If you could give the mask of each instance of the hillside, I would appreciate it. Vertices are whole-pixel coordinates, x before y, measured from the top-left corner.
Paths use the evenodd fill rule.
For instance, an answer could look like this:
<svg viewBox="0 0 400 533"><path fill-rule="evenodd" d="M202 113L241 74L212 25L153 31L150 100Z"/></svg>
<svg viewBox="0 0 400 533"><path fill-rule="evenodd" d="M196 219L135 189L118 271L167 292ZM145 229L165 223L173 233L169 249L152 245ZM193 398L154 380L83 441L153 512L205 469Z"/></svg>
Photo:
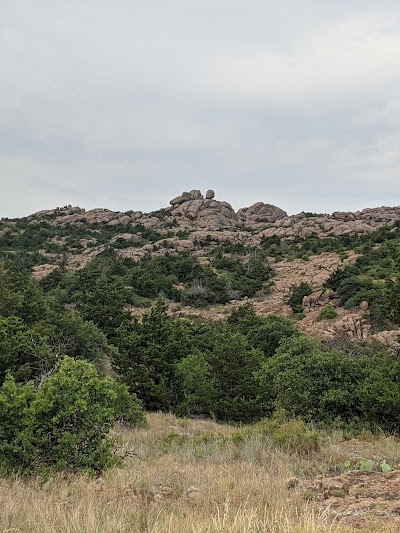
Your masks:
<svg viewBox="0 0 400 533"><path fill-rule="evenodd" d="M266 393L266 404L259 400L265 363L280 365L278 353L285 357L316 352L328 364L348 365L350 359L355 380L361 363L366 377L373 371L365 366L371 354L386 354L395 369L400 348L400 208L386 207L328 215L305 213L289 216L282 209L261 202L235 212L227 202L214 200L214 192L191 191L171 200L170 207L148 214L137 212L117 213L102 209L87 211L67 206L0 223L0 315L4 323L2 376L11 370L23 380L42 379L60 354L93 361L101 372L122 377L130 392L137 394L147 409L175 410L181 414L207 414L231 421L253 421L279 406L309 419L331 420L334 413L348 421L358 417L379 423L383 405L373 416L357 392L356 407L349 411L345 399L322 406L317 416L314 404L306 408L297 397L289 407L277 390ZM229 369L232 380L244 378L235 391L229 383L220 383L220 375ZM208 382L204 390L195 390L196 379ZM386 428L393 428L397 414L384 421ZM348 382L345 395L353 395L352 385ZM234 396L237 406L228 403ZM220 393L226 388L226 400ZM334 388L343 384L328 384Z"/></svg>
<svg viewBox="0 0 400 533"><path fill-rule="evenodd" d="M204 257L221 245L238 245L250 250L256 247L268 248L268 244L276 244L283 239L306 240L312 237L323 239L337 239L344 243L372 233L381 228L393 226L400 218L400 207L382 207L354 212L336 212L331 215L301 213L291 216L278 207L260 202L235 212L229 203L215 200L213 191L208 191L205 197L195 190L172 199L169 207L147 214L140 211L115 212L104 209L86 210L69 206L39 212L22 219L2 219L0 227L0 245L2 250L22 249L41 253L50 263L56 260L63 260L71 267L81 266L108 246L115 248L121 256L137 260L147 255L158 256L172 251L177 252L188 251L199 257Z"/></svg>
<svg viewBox="0 0 400 533"><path fill-rule="evenodd" d="M398 319L382 320L385 311L378 311L376 302L381 300L379 291L365 288L366 276L374 283L384 283L399 272L396 263L399 241L400 207L369 208L358 212L336 212L331 215L304 212L290 216L281 208L262 202L234 211L229 203L216 200L214 191L210 190L203 196L200 191L194 190L173 198L168 207L146 214L139 211L115 212L105 209L86 210L69 206L39 212L22 219L2 219L0 223L0 252L6 255L21 252L29 254L33 278L39 281L54 279L84 268L93 260L113 251L120 259L134 261L136 273L135 281L125 279L130 295L126 297L126 304L135 313L142 313L160 293L171 302L171 311L182 317L193 316L222 319L240 303L252 301L259 314L279 313L289 317L294 313L288 302L293 289L303 283L307 285L304 300L296 311L304 314L296 315L298 328L308 334L327 340L343 335L353 339L364 340L372 334L383 331L377 338L393 344L398 336ZM360 263L368 270L365 259L372 249L376 256L378 246L381 264L379 273L364 272L352 280L356 297L346 303L328 281L337 270ZM320 310L326 306L334 307L338 313L328 321L318 321Z"/></svg>
<svg viewBox="0 0 400 533"><path fill-rule="evenodd" d="M287 215L282 209L262 203L235 212L228 203L215 200L213 192L192 191L173 199L170 207L149 214L65 207L0 222L0 499L2 528L26 531L71 531L71 527L91 531L338 531L398 529L400 388L400 208L384 207L353 213Z"/></svg>

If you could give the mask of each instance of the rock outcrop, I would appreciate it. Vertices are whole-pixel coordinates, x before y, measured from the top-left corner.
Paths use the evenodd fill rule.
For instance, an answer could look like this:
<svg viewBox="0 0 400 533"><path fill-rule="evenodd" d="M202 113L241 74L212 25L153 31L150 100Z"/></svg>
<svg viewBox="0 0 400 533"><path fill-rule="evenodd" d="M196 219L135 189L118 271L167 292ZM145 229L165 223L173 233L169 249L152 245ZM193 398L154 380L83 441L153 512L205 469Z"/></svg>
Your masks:
<svg viewBox="0 0 400 533"><path fill-rule="evenodd" d="M364 341L369 337L371 328L368 315L359 310L348 311L338 307L336 317L332 319L319 321L320 309L316 309L309 312L304 319L300 321L296 324L299 330L308 335L319 338L326 341L341 338L353 340Z"/></svg>
<svg viewBox="0 0 400 533"><path fill-rule="evenodd" d="M206 199L213 199L215 196L215 192L211 189L207 191L206 195Z"/></svg>
<svg viewBox="0 0 400 533"><path fill-rule="evenodd" d="M53 264L43 264L35 266L32 269L32 276L35 280L39 281L44 278L46 277L54 271L57 267L57 265Z"/></svg>
<svg viewBox="0 0 400 533"><path fill-rule="evenodd" d="M235 212L230 204L226 202L214 200L215 193L211 190L207 191L205 200L200 191L193 190L188 193L184 192L179 196L171 200L172 210L168 213L172 217L182 217L189 220L191 224L187 224L187 220L180 221L180 226L184 226L185 228L192 227L192 229L204 228L213 229L226 229L237 228L237 220Z"/></svg>
<svg viewBox="0 0 400 533"><path fill-rule="evenodd" d="M244 226L257 226L261 224L269 223L273 223L288 216L287 213L278 207L270 204L266 204L262 202L257 202L251 206L239 209L237 213L237 219L242 222Z"/></svg>
<svg viewBox="0 0 400 533"><path fill-rule="evenodd" d="M291 497L295 498L302 494L318 512L328 517L332 523L340 523L345 531L400 531L399 509L400 505L399 489L400 481L400 470L381 471L381 465L386 463L385 459L376 455L376 445L365 441L353 439L348 441L343 441L337 446L343 456L348 458L348 462L353 469L345 471L340 474L335 473L318 476L314 478L303 479L293 478L286 483ZM364 460L369 462L374 471L367 471L360 469Z"/></svg>
<svg viewBox="0 0 400 533"><path fill-rule="evenodd" d="M267 228L260 231L259 236L270 237L276 235L282 238L292 238L301 237L306 238L313 235L321 238L350 235L354 235L358 236L370 233L382 227L391 226L400 219L400 207L379 207L381 208L366 209L353 213L336 212L331 215L321 215L311 216L304 213L300 213L296 215L279 217L274 223Z"/></svg>
<svg viewBox="0 0 400 533"><path fill-rule="evenodd" d="M304 296L302 303L303 311L305 314L316 308L321 308L328 305L335 307L339 304L339 300L332 289L327 289L325 290L319 290L314 292L308 296Z"/></svg>
<svg viewBox="0 0 400 533"><path fill-rule="evenodd" d="M391 347L394 353L400 356L400 330L384 330L386 331L381 331L370 336L369 341L377 340L379 342L387 345Z"/></svg>
<svg viewBox="0 0 400 533"><path fill-rule="evenodd" d="M170 200L170 206L157 212L147 214L140 211L131 211L124 213L99 208L86 211L82 208L69 206L38 212L27 218L29 224L37 224L46 219L52 226L60 226L89 224L94 226L98 224L106 224L112 226L141 227L154 230L163 235L184 231L191 232L200 230L227 231L243 236L246 245L258 246L264 237L278 236L282 239L305 238L312 236L323 238L350 235L364 235L386 226L391 226L400 220L400 207L388 207L370 208L355 212L335 212L331 215L312 215L304 212L290 216L279 207L263 202L258 202L248 207L243 207L236 212L228 202L215 200L215 191L208 190L204 197L200 190L190 190ZM13 221L9 221L9 227L1 231L8 232L12 230ZM244 235L251 232L251 241Z"/></svg>
<svg viewBox="0 0 400 533"><path fill-rule="evenodd" d="M19 238L31 226L37 226L38 232L44 228L49 235L38 251L43 257L43 264L33 267L33 277L42 279L53 271L61 259L68 269L82 268L111 245L121 257L139 260L146 256L159 256L169 253L187 252L195 256L202 265L211 265L210 253L223 247L223 251L238 248L244 257L243 247L254 253L265 238L276 236L283 240L315 236L319 238L352 235L364 235L384 227L390 230L400 219L400 207L382 207L358 211L354 213L337 211L330 215L302 213L290 216L279 207L261 201L235 211L229 203L215 199L215 191L210 189L203 195L200 190L193 189L172 199L169 206L150 213L139 211L116 212L100 208L88 210L71 206L41 211L21 220L4 220L0 226L0 239ZM321 253L306 260L268 260L275 273L273 285L260 292L253 301L257 312L262 315L278 313L290 316L292 312L288 302L293 287L305 281L312 289L312 294L303 298L304 319L297 321L297 327L308 334L328 340L340 336L363 341L370 337L390 345L400 353L398 331L383 332L371 336L368 301L362 302L358 308L350 311L340 308L338 299L332 290L321 290L327 278L337 269L353 263L357 257L356 252L348 251L344 254ZM232 301L223 308L208 309L209 318L224 318L229 310L248 301ZM322 308L328 305L335 309L338 315L328 320L318 319Z"/></svg>

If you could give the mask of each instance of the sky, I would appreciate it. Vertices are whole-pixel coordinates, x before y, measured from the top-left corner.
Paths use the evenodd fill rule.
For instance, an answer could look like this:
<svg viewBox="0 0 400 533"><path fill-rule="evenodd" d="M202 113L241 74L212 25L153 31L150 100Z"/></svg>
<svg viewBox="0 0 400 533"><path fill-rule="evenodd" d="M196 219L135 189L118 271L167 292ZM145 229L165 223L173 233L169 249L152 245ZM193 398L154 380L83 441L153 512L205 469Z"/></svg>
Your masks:
<svg viewBox="0 0 400 533"><path fill-rule="evenodd" d="M325 212L400 205L400 5L398 1L342 0L165 0L1 0L0 5L0 217L22 217L39 210L71 204L86 208L103 207L118 211L137 210L148 212L169 205L169 200L187 189L215 189L216 199L228 201L237 209L261 201L277 205L291 214L303 211Z"/></svg>

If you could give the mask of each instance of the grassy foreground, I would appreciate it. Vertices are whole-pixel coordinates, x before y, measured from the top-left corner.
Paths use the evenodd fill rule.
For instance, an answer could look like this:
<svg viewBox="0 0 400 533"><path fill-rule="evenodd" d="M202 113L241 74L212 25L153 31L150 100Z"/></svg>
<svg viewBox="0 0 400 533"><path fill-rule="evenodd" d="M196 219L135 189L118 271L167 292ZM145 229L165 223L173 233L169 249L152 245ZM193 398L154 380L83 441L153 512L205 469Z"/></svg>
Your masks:
<svg viewBox="0 0 400 533"><path fill-rule="evenodd" d="M319 450L305 455L286 451L267 442L255 434L238 441L236 428L207 421L178 419L171 415L149 413L148 418L149 428L137 430L115 429L122 443L118 452L126 457L125 468L112 470L101 479L89 479L83 476L53 477L46 480L14 478L0 480L0 532L31 532L122 533L129 532L164 533L215 533L248 533L253 532L302 533L353 532L352 526L339 518L334 519L330 508L321 506L300 492L288 490L288 480L294 477L316 477L321 470L327 471L349 459L349 451L339 433L328 437ZM392 438L379 437L368 443L368 453L381 457L392 463L400 462L400 442ZM376 522L372 518L363 523L363 531L400 531L398 522Z"/></svg>

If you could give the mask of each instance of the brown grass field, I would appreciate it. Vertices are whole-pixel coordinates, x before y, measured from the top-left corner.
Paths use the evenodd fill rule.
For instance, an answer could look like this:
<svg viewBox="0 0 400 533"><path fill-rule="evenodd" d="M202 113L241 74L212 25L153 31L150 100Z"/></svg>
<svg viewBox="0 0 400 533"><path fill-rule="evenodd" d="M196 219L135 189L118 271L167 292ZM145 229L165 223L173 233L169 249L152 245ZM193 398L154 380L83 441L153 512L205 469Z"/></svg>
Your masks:
<svg viewBox="0 0 400 533"><path fill-rule="evenodd" d="M313 497L306 491L288 489L288 480L312 479L320 480L334 466L358 455L386 460L390 464L400 463L400 441L383 436L363 441L344 441L340 433L330 434L318 451L303 455L276 447L255 435L249 435L239 446L234 436L238 428L209 421L180 419L170 415L150 413L148 417L149 428L137 430L115 429L121 444L118 454L126 455L125 467L112 470L101 478L94 479L76 475L26 479L16 477L0 480L0 532L59 533L63 532L86 533L120 533L135 532L158 533L260 533L265 532L288 533L313 533L364 531L371 533L382 531L400 531L400 523L396 519L396 506L385 514L373 511L362 514L348 510L346 501L361 502L359 495L324 499ZM380 501L375 494L373 510ZM391 483L398 483L394 477L391 472ZM375 472L374 479L385 474ZM398 489L400 500L400 478Z"/></svg>

